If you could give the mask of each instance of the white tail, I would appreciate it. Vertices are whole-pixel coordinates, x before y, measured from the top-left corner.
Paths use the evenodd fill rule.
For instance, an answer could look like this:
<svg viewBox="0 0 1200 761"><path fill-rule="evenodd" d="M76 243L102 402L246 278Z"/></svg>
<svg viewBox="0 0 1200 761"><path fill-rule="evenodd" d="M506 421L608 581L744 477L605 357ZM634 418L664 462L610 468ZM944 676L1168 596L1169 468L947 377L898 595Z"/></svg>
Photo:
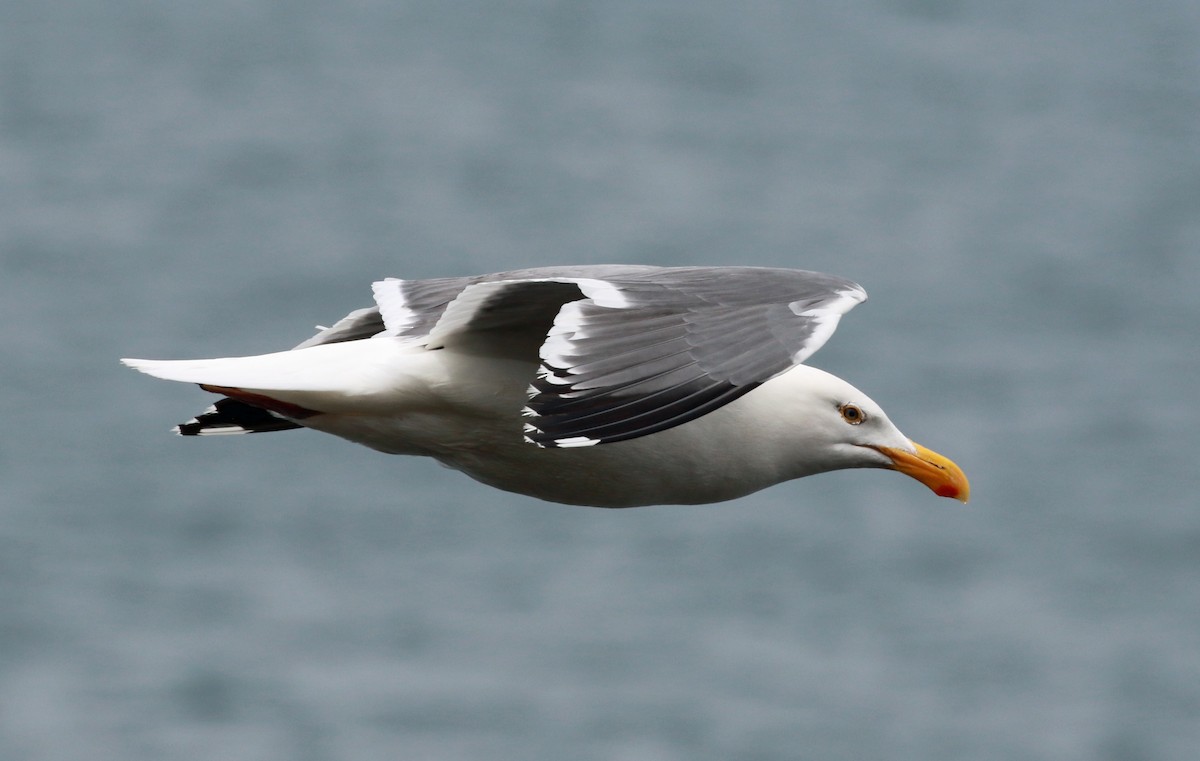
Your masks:
<svg viewBox="0 0 1200 761"><path fill-rule="evenodd" d="M279 399L294 399L288 392L298 392L308 401L324 396L341 399L386 393L395 388L397 360L403 361L402 351L395 342L384 340L364 340L321 345L295 350L253 356L187 360L167 360L121 359L124 365L161 379L268 393Z"/></svg>

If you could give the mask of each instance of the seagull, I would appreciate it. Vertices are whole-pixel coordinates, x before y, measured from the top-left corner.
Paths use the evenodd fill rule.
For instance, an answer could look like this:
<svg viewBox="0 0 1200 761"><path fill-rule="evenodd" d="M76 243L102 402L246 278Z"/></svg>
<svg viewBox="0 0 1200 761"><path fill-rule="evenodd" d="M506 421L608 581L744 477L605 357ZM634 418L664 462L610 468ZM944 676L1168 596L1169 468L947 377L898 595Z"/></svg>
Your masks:
<svg viewBox="0 0 1200 761"><path fill-rule="evenodd" d="M842 379L804 363L832 335L842 315L867 298L860 285L836 276L801 270L738 266L664 267L641 265L595 265L531 268L477 276L414 280L390 278L373 283L374 306L356 310L290 350L254 356L172 361L122 359L123 364L159 379L192 383L223 397L205 412L173 429L186 437L311 428L390 454L428 456L489 486L553 502L602 507L713 503L733 499L791 479L847 468L889 468L912 477L939 495L967 502L970 484L956 463L906 438L874 401Z"/></svg>

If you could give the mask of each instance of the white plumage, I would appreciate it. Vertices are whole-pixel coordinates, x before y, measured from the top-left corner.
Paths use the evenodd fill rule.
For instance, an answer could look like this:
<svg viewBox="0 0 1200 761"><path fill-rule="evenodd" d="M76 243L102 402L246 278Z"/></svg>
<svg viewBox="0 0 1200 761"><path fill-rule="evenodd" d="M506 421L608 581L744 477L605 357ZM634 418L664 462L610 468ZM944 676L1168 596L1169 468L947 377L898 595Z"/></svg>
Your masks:
<svg viewBox="0 0 1200 761"><path fill-rule="evenodd" d="M802 363L831 335L841 315L866 298L859 286L836 277L801 271L754 268L664 268L612 265L524 270L477 277L418 281L382 280L373 286L377 307L358 310L292 350L257 356L177 361L123 360L127 365L158 378L196 383L225 397L213 408L176 429L187 435L313 428L389 453L429 456L494 487L559 502L612 507L725 501L786 480L840 468L888 467L913 475L941 495L967 499L968 482L954 463L907 440L873 401L846 382Z"/></svg>

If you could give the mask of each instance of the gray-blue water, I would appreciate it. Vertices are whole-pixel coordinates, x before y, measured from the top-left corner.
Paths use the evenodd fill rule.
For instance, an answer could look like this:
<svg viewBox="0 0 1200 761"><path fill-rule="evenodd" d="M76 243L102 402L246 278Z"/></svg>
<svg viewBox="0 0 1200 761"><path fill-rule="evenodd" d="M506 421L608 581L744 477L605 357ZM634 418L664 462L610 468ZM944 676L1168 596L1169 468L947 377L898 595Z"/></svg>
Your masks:
<svg viewBox="0 0 1200 761"><path fill-rule="evenodd" d="M1052 759L1059 761L1194 759L1200 747L1200 406L1200 6L1190 0L1011 2L908 0L833 3L653 2L167 2L3 0L0 12L0 759L22 761L425 759L688 761L803 759ZM891 472L842 472L789 483L726 505L609 511L551 505L490 490L429 462L384 456L310 431L201 441L172 438L166 430L208 404L207 394L120 369L117 356L210 356L284 349L368 300L370 281L583 262L797 266L856 278L872 294L813 361L870 393L913 438L956 459L972 478L974 501L964 509Z"/></svg>

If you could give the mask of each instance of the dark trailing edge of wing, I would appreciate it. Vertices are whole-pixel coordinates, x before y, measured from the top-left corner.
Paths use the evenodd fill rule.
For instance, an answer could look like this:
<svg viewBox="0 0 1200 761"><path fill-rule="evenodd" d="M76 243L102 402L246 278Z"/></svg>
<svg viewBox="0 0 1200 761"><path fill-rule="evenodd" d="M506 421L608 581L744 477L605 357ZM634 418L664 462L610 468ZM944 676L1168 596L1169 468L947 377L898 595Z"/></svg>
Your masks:
<svg viewBox="0 0 1200 761"><path fill-rule="evenodd" d="M700 417L742 396L757 387L757 383L739 386L724 382L708 382L703 378L694 378L645 395L631 395L608 391L585 397L566 399L556 396L534 396L529 407L537 416L530 421L525 434L528 441L544 447L558 447L566 439L584 438L596 443L610 443L636 438L672 428ZM534 385L534 389L552 387L552 383L539 379Z"/></svg>

